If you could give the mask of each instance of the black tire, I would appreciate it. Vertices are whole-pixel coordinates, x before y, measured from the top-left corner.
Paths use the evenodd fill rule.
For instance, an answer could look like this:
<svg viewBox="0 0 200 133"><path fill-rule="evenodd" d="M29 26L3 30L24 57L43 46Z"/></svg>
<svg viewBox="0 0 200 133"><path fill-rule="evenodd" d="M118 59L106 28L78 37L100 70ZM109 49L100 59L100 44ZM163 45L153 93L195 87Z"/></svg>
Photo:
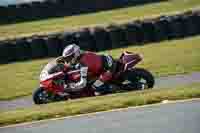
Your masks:
<svg viewBox="0 0 200 133"><path fill-rule="evenodd" d="M45 40L43 37L38 37L36 36L29 39L30 46L32 53L32 58L39 58L46 57L48 55L48 51Z"/></svg>
<svg viewBox="0 0 200 133"><path fill-rule="evenodd" d="M107 50L112 48L111 44L112 44L108 31L104 28L102 27L94 27L96 28L91 28L91 35L94 40L95 47L96 51L100 51Z"/></svg>
<svg viewBox="0 0 200 133"><path fill-rule="evenodd" d="M38 89L37 88L33 94L33 100L35 104L46 104L48 103L61 101L68 100L67 98L61 97L58 95L54 95L53 93L47 92L44 88L40 87ZM43 97L39 97L42 95L43 95Z"/></svg>
<svg viewBox="0 0 200 133"><path fill-rule="evenodd" d="M52 100L52 98L51 100L49 96L46 96L45 98L44 94L50 95L49 94L45 89L40 87L41 88L36 89L36 90L33 94L33 100L35 104L45 104L53 101Z"/></svg>
<svg viewBox="0 0 200 133"><path fill-rule="evenodd" d="M124 78L123 77L124 81L128 80L130 83L124 87L127 87L125 88L123 89L132 90L134 89L135 90L150 89L154 87L155 81L154 76L151 74L152 73L142 68L135 68L126 72ZM141 88L141 83L145 85L145 88ZM141 79L145 80L145 83L143 83L140 81Z"/></svg>

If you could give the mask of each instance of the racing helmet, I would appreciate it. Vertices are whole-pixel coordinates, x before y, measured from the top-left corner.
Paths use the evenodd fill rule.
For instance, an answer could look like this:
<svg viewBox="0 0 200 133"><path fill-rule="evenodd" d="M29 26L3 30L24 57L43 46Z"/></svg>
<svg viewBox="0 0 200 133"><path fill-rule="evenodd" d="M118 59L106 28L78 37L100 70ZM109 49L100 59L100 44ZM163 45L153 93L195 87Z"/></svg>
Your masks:
<svg viewBox="0 0 200 133"><path fill-rule="evenodd" d="M65 61L70 64L75 64L77 60L80 55L80 47L78 45L74 44L69 44L71 45L66 46L63 51L62 55Z"/></svg>

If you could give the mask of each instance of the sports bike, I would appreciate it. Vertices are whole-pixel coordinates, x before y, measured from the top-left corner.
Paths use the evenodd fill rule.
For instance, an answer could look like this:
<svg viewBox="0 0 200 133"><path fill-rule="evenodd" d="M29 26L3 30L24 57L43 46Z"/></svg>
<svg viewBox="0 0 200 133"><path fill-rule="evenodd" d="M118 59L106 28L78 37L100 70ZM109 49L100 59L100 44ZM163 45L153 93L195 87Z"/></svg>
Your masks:
<svg viewBox="0 0 200 133"><path fill-rule="evenodd" d="M138 63L142 61L143 58L141 54L134 53L125 51L127 52L122 53L120 57L117 59L115 59L116 63L116 69L113 77L112 78L111 82L109 82L109 86L111 86L112 90L108 92L110 93L114 93L131 91L136 90L141 90L153 88L155 81L154 82L154 77L151 72L143 68L139 68L135 67ZM94 83L97 78L98 77L91 77L93 78L88 77L88 79L86 87L77 92L78 91L74 92L73 91L69 92L67 97L63 97L59 96L56 92L63 84L62 83L66 84L78 82L80 79L80 71L78 70L74 70L69 68L63 75L63 72L57 73L51 78L47 80L43 81L40 82L40 87L35 90L33 94L33 100L35 104L44 104L57 101L60 101L85 97L89 97L96 96L95 93L94 89L92 88L92 84ZM55 85L53 81L54 81L56 77L58 79L60 78L63 82L58 85ZM107 94L109 93L104 93Z"/></svg>

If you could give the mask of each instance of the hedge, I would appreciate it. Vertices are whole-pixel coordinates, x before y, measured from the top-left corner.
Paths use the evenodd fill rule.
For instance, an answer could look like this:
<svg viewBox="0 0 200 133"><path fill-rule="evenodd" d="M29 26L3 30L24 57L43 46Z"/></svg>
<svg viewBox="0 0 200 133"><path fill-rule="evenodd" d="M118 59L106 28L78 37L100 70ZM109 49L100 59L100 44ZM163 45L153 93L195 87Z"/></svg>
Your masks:
<svg viewBox="0 0 200 133"><path fill-rule="evenodd" d="M77 14L94 12L98 11L105 10L113 9L123 7L132 6L140 4L150 3L164 1L168 1L166 0L140 0L136 1L134 0L130 1L118 0L85 0L87 1L81 0L46 0L44 1L35 1L27 3L23 3L15 5L11 5L0 7L0 23L14 23L18 21L23 21L39 19L48 18L48 17L67 16Z"/></svg>

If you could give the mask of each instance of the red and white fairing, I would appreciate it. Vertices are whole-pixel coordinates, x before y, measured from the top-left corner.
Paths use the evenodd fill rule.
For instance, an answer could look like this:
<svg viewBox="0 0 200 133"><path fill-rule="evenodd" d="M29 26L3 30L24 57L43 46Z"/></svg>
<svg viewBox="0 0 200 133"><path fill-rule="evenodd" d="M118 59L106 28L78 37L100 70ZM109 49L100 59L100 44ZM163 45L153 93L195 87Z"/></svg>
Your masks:
<svg viewBox="0 0 200 133"><path fill-rule="evenodd" d="M123 64L123 71L129 70L128 69L133 67L134 66L139 62L142 60L142 55L141 54L137 54L130 52L125 51L125 53L124 51L120 57L119 62Z"/></svg>

